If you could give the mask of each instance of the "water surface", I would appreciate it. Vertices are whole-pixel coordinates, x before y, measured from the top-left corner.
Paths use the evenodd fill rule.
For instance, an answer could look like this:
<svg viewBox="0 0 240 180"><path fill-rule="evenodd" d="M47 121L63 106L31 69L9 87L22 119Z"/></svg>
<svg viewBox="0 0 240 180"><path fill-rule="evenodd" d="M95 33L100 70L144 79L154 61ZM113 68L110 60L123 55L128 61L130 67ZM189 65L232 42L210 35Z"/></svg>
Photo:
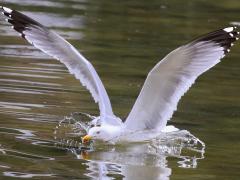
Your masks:
<svg viewBox="0 0 240 180"><path fill-rule="evenodd" d="M141 144L121 147L104 147L100 146L92 152L84 153L56 145L55 128L62 119L74 112L85 112L92 115L98 115L98 108L87 91L80 84L66 69L63 65L32 47L19 37L1 17L0 26L0 132L1 136L0 147L0 178L13 177L55 179L107 178L148 179L238 179L240 175L239 168L240 145L239 141L240 135L240 63L239 42L232 48L231 52L222 62L199 78L196 83L180 102L177 110L170 123L181 129L186 129L205 143L206 147L203 158L188 162L168 154L152 154L146 153L146 146ZM217 2L201 0L172 1L156 0L150 2L141 0L119 2L103 0L45 0L41 1L20 0L2 1L4 5L24 12L57 32L72 43L79 51L91 61L99 74L106 88L111 99L114 111L122 120L126 118L136 98L148 72L161 58L175 48L204 33L223 27L231 23L239 24L240 20L239 14L240 4L239 0L221 0ZM186 152L188 156L195 157L194 153Z"/></svg>

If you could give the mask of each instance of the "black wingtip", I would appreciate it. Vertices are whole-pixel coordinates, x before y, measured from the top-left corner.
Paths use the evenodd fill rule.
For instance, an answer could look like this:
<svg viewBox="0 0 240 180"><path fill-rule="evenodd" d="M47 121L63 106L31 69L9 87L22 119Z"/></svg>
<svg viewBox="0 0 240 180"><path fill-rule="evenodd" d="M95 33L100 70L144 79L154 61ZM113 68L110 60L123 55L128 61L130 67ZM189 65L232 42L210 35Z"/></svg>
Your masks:
<svg viewBox="0 0 240 180"><path fill-rule="evenodd" d="M211 32L195 40L195 42L201 42L205 41L209 42L213 42L220 46L224 48L224 54L230 52L230 48L234 45L233 43L238 40L239 31L238 31L236 26L230 26L219 30Z"/></svg>
<svg viewBox="0 0 240 180"><path fill-rule="evenodd" d="M34 20L23 14L19 12L6 7L0 6L3 15L7 16L6 21L13 25L13 29L14 29L21 34L22 37L25 38L24 30L31 26L36 26L43 27L42 25Z"/></svg>

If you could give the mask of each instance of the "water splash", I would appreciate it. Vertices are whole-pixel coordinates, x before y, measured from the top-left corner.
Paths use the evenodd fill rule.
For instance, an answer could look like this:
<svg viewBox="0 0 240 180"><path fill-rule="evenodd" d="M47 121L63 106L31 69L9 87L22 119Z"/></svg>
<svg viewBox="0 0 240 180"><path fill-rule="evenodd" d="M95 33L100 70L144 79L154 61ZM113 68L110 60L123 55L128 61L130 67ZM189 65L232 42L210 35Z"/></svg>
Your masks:
<svg viewBox="0 0 240 180"><path fill-rule="evenodd" d="M72 151L72 149L85 150L91 150L93 146L86 147L86 146L82 144L81 137L87 133L87 129L88 129L90 125L90 121L94 119L95 117L85 113L79 112L75 112L70 114L70 116L67 116L59 122L54 131L54 138L56 142L55 144L57 147L64 148L68 149Z"/></svg>
<svg viewBox="0 0 240 180"><path fill-rule="evenodd" d="M197 161L204 158L205 148L205 144L199 139L193 135L189 132L185 130L163 133L159 136L146 143L134 143L116 146L112 147L109 145L90 143L89 146L83 145L81 142L81 137L85 135L90 125L91 120L97 118L85 113L73 113L62 120L59 123L56 127L54 132L54 136L56 143L55 145L58 147L69 150L78 159L87 159L92 161L96 160L100 162L114 162L117 164L133 165L140 164L144 165L153 163L155 163L151 165L164 167L166 164L165 157L171 157L177 159L178 166L184 168L197 168ZM132 155L135 153L136 157Z"/></svg>
<svg viewBox="0 0 240 180"><path fill-rule="evenodd" d="M178 161L179 167L186 168L196 168L197 166L197 161L201 159L204 159L205 147L205 143L193 135L188 131L184 130L180 130L182 131L179 131L168 133L163 134L150 142L148 148L148 153L158 155L162 155L179 158L180 160Z"/></svg>

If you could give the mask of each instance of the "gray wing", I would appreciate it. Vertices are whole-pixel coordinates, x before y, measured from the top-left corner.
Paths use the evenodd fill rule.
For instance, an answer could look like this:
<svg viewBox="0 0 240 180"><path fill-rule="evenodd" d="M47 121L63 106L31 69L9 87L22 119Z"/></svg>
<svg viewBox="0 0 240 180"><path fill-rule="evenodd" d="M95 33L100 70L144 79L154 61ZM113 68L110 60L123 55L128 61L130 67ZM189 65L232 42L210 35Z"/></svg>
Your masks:
<svg viewBox="0 0 240 180"><path fill-rule="evenodd" d="M19 12L5 7L1 7L3 14L7 17L6 21L12 24L14 29L20 33L22 37L34 46L42 51L58 60L64 64L65 64L70 73L74 75L90 92L95 101L99 103L100 113L101 117L110 117L114 116L112 110L111 104L109 98L105 89L97 73L91 63L86 59L69 43L57 34L49 30L44 26L34 20ZM115 118L100 118L103 119L109 119L109 123L113 124L118 123L113 120Z"/></svg>
<svg viewBox="0 0 240 180"><path fill-rule="evenodd" d="M173 113L177 108L177 105L180 99L195 81L197 77L218 63L219 63L221 58L223 58L233 44L232 43L239 38L237 38L238 33L235 27L227 27L227 28L218 30L205 35L185 45L178 48L170 53L153 68L149 73L141 91L125 123L127 129L132 130L155 129L160 130L165 127L168 120L172 117Z"/></svg>

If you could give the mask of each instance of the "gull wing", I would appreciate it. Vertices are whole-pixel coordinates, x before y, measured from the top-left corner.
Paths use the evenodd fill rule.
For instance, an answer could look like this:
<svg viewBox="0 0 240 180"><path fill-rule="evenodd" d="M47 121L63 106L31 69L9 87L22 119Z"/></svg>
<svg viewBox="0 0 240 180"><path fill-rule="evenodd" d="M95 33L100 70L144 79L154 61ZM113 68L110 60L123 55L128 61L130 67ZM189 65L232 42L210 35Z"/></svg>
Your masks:
<svg viewBox="0 0 240 180"><path fill-rule="evenodd" d="M219 63L221 58L223 58L233 44L234 41L238 39L237 36L240 33L236 31L236 27L227 27L227 28L218 30L205 35L187 44L176 49L170 53L163 59L149 72L142 89L130 113L125 122L126 128L133 131L135 130L152 129L162 130L166 125L168 120L172 117L173 113L177 108L177 105L180 99L195 81L197 77L218 63Z"/></svg>
<svg viewBox="0 0 240 180"><path fill-rule="evenodd" d="M5 7L0 7L2 9L2 13L7 17L6 21L12 24L14 29L20 33L22 37L34 46L49 55L63 63L67 68L71 74L74 74L75 78L79 79L83 86L85 86L90 92L95 101L99 104L100 112L101 119L109 119L109 120L111 124L119 123L114 121L114 118L106 118L109 117L113 117L112 107L108 96L106 91L98 75L91 63L86 59L69 43L57 34L47 28L34 20L19 12Z"/></svg>

